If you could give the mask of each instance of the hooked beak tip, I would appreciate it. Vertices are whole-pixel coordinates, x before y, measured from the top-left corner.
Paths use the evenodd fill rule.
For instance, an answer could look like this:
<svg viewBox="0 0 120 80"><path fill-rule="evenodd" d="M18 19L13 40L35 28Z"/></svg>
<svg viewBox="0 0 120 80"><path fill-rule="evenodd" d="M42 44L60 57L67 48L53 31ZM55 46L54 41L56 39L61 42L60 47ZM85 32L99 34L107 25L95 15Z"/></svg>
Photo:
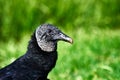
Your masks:
<svg viewBox="0 0 120 80"><path fill-rule="evenodd" d="M73 44L73 40L69 37L67 37L63 40L72 44Z"/></svg>
<svg viewBox="0 0 120 80"><path fill-rule="evenodd" d="M70 37L68 41L68 42L72 44L73 44L73 41Z"/></svg>
<svg viewBox="0 0 120 80"><path fill-rule="evenodd" d="M71 38L63 33L62 33L58 36L60 37L56 39L61 40L68 42L72 44L73 42L72 38Z"/></svg>

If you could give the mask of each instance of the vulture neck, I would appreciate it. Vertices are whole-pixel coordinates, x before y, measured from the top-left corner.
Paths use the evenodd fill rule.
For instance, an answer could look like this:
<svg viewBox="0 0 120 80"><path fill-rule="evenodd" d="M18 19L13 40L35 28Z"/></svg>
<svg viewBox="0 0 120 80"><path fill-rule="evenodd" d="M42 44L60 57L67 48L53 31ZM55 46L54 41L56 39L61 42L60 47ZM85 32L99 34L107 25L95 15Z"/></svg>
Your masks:
<svg viewBox="0 0 120 80"><path fill-rule="evenodd" d="M49 54L49 53L58 52L56 51L57 49L57 43L54 44L50 42L46 43L45 41L42 45L42 41L41 44L40 42L41 46L43 45L47 45L48 46L43 46L42 48L40 47L35 36L35 31L31 37L31 41L30 39L28 46L28 51L31 51L33 53L41 53L41 52ZM52 47L52 49L50 49L51 45ZM48 47L49 48L46 48L44 47ZM42 49L44 48L44 50ZM54 45L54 46L53 47L53 45ZM51 50L48 50L49 49Z"/></svg>

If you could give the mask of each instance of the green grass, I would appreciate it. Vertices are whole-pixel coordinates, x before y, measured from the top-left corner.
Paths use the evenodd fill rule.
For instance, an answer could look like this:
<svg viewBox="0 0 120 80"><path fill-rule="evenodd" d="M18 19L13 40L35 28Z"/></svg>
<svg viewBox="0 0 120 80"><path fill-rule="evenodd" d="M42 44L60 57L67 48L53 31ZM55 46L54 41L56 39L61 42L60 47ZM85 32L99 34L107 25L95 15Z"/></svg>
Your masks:
<svg viewBox="0 0 120 80"><path fill-rule="evenodd" d="M52 80L120 80L120 39L120 30L115 30L103 29L105 30L99 29L95 29L85 30L81 28L78 28L80 29L74 31L68 32L66 33L68 34L74 39L74 43L72 45L64 42L59 42L58 47L58 60L56 65L54 69L50 72L49 77ZM19 44L15 44L12 40L7 43L1 43L0 48L0 67L2 67L8 64L14 60L19 56L25 53L27 46L28 43L27 43L30 37L27 37L30 35L26 35Z"/></svg>
<svg viewBox="0 0 120 80"><path fill-rule="evenodd" d="M73 29L81 27L85 27L87 28L95 26L102 28L108 27L112 29L119 28L120 28L120 10L119 6L120 0L88 0L56 0L49 1L47 0L0 0L0 33L1 31L0 37L0 41L7 41L7 38L10 36L7 34L11 34L11 38L15 39L17 41L20 39L25 32L28 33L34 30L36 27L37 26L44 23L50 23L65 29Z"/></svg>

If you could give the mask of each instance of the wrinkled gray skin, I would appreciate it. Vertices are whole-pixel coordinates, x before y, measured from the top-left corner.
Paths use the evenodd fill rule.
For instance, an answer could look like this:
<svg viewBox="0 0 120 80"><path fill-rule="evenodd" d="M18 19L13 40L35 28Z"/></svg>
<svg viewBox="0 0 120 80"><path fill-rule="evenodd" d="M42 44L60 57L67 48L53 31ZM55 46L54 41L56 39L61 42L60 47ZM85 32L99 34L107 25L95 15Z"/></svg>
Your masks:
<svg viewBox="0 0 120 80"><path fill-rule="evenodd" d="M53 25L48 24L44 24L40 26L36 29L36 34L35 32L36 36L37 42L40 48L44 51L51 52L51 51L55 51L55 50L57 46L57 42L60 40L62 40L72 43L72 39L68 37L68 36L63 33L58 29L55 27L53 27Z"/></svg>

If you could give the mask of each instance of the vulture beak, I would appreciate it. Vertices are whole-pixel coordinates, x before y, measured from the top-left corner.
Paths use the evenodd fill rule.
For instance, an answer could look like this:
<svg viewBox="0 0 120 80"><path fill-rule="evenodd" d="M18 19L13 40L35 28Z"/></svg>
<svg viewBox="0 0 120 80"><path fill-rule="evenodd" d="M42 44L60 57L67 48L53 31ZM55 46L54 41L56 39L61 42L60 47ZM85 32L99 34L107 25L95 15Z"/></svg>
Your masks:
<svg viewBox="0 0 120 80"><path fill-rule="evenodd" d="M71 43L72 45L73 41L70 37L65 34L61 32L60 32L56 39L59 40L65 41Z"/></svg>

